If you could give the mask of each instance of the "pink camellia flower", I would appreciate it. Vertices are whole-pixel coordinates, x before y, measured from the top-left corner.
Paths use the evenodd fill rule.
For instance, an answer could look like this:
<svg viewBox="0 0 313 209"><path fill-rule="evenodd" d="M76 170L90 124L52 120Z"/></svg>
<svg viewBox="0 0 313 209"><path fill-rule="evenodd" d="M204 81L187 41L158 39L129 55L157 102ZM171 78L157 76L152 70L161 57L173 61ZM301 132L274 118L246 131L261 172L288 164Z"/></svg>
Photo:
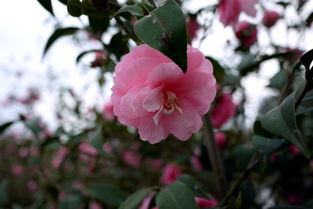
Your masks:
<svg viewBox="0 0 313 209"><path fill-rule="evenodd" d="M81 142L78 148L80 152L82 152L84 154L91 155L89 156L94 156L98 155L98 153L97 149L92 146L88 143L84 141L82 142Z"/></svg>
<svg viewBox="0 0 313 209"><path fill-rule="evenodd" d="M199 208L201 209L205 208L209 208L214 207L218 205L218 202L214 199L208 199L199 197L195 197L195 199Z"/></svg>
<svg viewBox="0 0 313 209"><path fill-rule="evenodd" d="M227 93L224 93L219 99L213 109L211 113L211 118L213 127L215 128L219 128L223 125L230 119L234 116L237 108L235 104L233 103L231 94Z"/></svg>
<svg viewBox="0 0 313 209"><path fill-rule="evenodd" d="M226 135L222 132L216 132L215 135L215 141L217 145L218 148L221 149L225 148L227 144L227 140Z"/></svg>
<svg viewBox="0 0 313 209"><path fill-rule="evenodd" d="M90 202L89 205L89 207L87 208L92 209L102 209L101 203L100 205L98 202L92 201L94 202Z"/></svg>
<svg viewBox="0 0 313 209"><path fill-rule="evenodd" d="M240 0L219 0L219 7L218 7L220 14L220 21L225 25L223 26L233 25L237 23L239 16L241 11Z"/></svg>
<svg viewBox="0 0 313 209"><path fill-rule="evenodd" d="M213 69L211 64L199 50L188 46L188 63L187 72L183 73L179 67L163 54L147 45L143 44L135 48L128 54L124 56L121 62L116 65L112 98L113 110L119 121L124 124L130 126L137 127L142 140L148 141L153 144L165 139L171 133L180 140L187 140L194 133L198 132L202 125L201 116L207 113L216 94L215 79L212 74Z"/></svg>
<svg viewBox="0 0 313 209"><path fill-rule="evenodd" d="M267 27L271 27L275 25L277 21L280 17L280 13L279 15L276 11L272 11L268 10L267 12L266 10L262 19L262 23Z"/></svg>
<svg viewBox="0 0 313 209"><path fill-rule="evenodd" d="M150 206L151 201L153 198L155 194L153 192L152 194L148 195L143 201L140 207L138 208L141 209L149 209L149 204Z"/></svg>
<svg viewBox="0 0 313 209"><path fill-rule="evenodd" d="M301 154L301 151L297 148L298 147L294 145L290 145L288 148L290 152L294 155L298 155Z"/></svg>
<svg viewBox="0 0 313 209"><path fill-rule="evenodd" d="M32 180L28 182L27 185L28 189L33 192L37 190L38 189L38 185L34 180L33 182Z"/></svg>
<svg viewBox="0 0 313 209"><path fill-rule="evenodd" d="M235 34L238 39L241 43L244 48L248 48L252 45L257 41L257 30L256 26L246 21L242 21L237 23L234 29L235 30Z"/></svg>
<svg viewBox="0 0 313 209"><path fill-rule="evenodd" d="M168 166L167 164L163 170L163 175L161 177L161 183L165 184L166 185L173 183L178 178L181 173L180 168L174 165L170 164L168 164Z"/></svg>
<svg viewBox="0 0 313 209"><path fill-rule="evenodd" d="M187 27L190 41L192 41L195 37L196 39L197 31L198 31L200 27L199 23L198 23L196 18L190 18L187 22Z"/></svg>
<svg viewBox="0 0 313 209"><path fill-rule="evenodd" d="M139 167L141 162L141 156L138 152L131 150L127 150L122 153L122 158L124 161L126 163L134 167Z"/></svg>
<svg viewBox="0 0 313 209"><path fill-rule="evenodd" d="M109 121L113 121L114 117L113 109L113 105L111 99L109 102L104 105L103 110L103 115L105 118L106 119Z"/></svg>
<svg viewBox="0 0 313 209"><path fill-rule="evenodd" d="M58 152L54 158L52 160L52 165L56 168L60 168L61 164L62 164L63 160L68 153L69 155L69 149L65 147L61 147L58 151Z"/></svg>
<svg viewBox="0 0 313 209"><path fill-rule="evenodd" d="M260 0L219 0L219 4L218 8L220 15L220 20L224 25L225 26L232 25L234 26L238 21L241 12L243 12L250 16L255 17L256 15L256 11L255 6L258 2Z"/></svg>
<svg viewBox="0 0 313 209"><path fill-rule="evenodd" d="M13 165L11 169L11 171L14 176L18 176L22 174L23 174L24 170L24 168L20 165Z"/></svg>
<svg viewBox="0 0 313 209"><path fill-rule="evenodd" d="M194 171L199 172L203 170L203 166L201 162L200 161L198 156L191 156L190 159L191 164L194 170Z"/></svg>

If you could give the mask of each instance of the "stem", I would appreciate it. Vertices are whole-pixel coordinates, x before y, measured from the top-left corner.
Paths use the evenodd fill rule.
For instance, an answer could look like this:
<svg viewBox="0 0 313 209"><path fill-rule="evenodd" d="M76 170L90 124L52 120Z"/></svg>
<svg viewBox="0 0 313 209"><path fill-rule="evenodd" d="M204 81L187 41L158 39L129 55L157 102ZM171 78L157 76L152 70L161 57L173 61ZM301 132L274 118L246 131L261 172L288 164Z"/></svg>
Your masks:
<svg viewBox="0 0 313 209"><path fill-rule="evenodd" d="M205 143L209 157L213 172L218 182L218 194L220 198L224 196L226 193L226 188L227 184L222 157L222 156L219 149L216 144L213 129L210 118L209 114L204 117L204 137Z"/></svg>
<svg viewBox="0 0 313 209"><path fill-rule="evenodd" d="M141 44L141 43L138 39L136 35L130 30L129 29L119 17L115 16L114 18L116 21L128 35L137 45Z"/></svg>
<svg viewBox="0 0 313 209"><path fill-rule="evenodd" d="M235 195L235 194L242 183L256 166L258 164L259 160L259 158L255 152L251 159L248 165L245 169L240 175L236 181L234 183L229 191L225 197L220 203L221 207L222 206L226 205L232 196Z"/></svg>

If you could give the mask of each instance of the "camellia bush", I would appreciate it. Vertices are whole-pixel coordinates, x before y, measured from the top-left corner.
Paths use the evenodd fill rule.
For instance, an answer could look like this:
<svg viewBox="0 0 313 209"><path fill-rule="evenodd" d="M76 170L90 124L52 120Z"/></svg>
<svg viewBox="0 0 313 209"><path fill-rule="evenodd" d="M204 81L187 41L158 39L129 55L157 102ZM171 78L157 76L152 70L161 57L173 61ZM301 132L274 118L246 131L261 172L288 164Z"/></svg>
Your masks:
<svg viewBox="0 0 313 209"><path fill-rule="evenodd" d="M96 42L98 47L79 52L77 57L68 57L79 64L87 64L89 69L97 72L98 76L94 82L101 87L108 81L104 74L112 75L113 83L110 100L100 109L95 106L86 112L82 107L86 101L70 89L63 90L57 99L56 116L57 129L52 129L38 114L21 114L14 120L3 123L0 128L0 208L7 209L107 209L205 209L209 208L224 209L308 209L313 208L313 162L312 158L313 138L313 71L312 67L313 51L309 48L301 48L289 43L281 44L273 39L272 33L284 29L286 33L291 33L301 41L310 32L313 16L309 8L311 1L301 0L225 0L213 1L195 11L189 11L187 0L130 0L126 1L106 0L38 0L38 5L51 14L51 19L55 21L56 27L44 46L43 57L50 52L50 48L65 36L75 38L74 44L90 42ZM253 74L257 79L268 60L276 64L276 69L265 69L273 75L265 89L272 93L261 99L254 95L247 95L247 89L254 89L253 85L243 85ZM207 56L198 48L209 48L214 55L214 46L206 46L204 40L209 37L215 41L222 34L214 31L218 28L232 34L231 40L225 40L224 57ZM53 6L55 2L61 2L68 11L68 19L78 19L82 27L73 26L57 21ZM29 95L24 98L11 97L9 103L21 103L31 113L33 105L40 99L40 90L30 89ZM247 104L251 99L260 101L260 107L253 110ZM86 60L88 56L95 57L89 64ZM248 116L253 111L256 116ZM19 125L18 132L13 128Z"/></svg>

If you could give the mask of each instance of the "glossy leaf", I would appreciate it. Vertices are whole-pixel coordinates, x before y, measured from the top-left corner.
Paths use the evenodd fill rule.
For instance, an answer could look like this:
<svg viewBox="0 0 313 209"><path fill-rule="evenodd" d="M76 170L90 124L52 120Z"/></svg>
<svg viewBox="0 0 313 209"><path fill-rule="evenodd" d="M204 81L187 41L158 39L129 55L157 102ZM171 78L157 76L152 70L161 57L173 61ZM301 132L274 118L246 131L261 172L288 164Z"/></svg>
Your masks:
<svg viewBox="0 0 313 209"><path fill-rule="evenodd" d="M313 90L312 90L308 92L302 100L300 104L297 109L297 115L300 114L310 111L312 111L313 109Z"/></svg>
<svg viewBox="0 0 313 209"><path fill-rule="evenodd" d="M112 206L117 206L121 204L125 199L125 195L121 191L111 185L99 184L87 188L87 192L93 197L97 199L102 202Z"/></svg>
<svg viewBox="0 0 313 209"><path fill-rule="evenodd" d="M188 187L183 183L180 181L176 181L161 191L156 198L156 202L159 209L199 209L192 193Z"/></svg>
<svg viewBox="0 0 313 209"><path fill-rule="evenodd" d="M270 80L270 82L268 86L269 87L277 89L282 89L288 80L288 76L286 72L283 70L281 70L273 76Z"/></svg>
<svg viewBox="0 0 313 209"><path fill-rule="evenodd" d="M110 52L114 54L117 58L118 59L120 59L121 56L129 52L128 45L128 39L120 32L119 32L112 37L110 42L109 47Z"/></svg>
<svg viewBox="0 0 313 209"><path fill-rule="evenodd" d="M263 162L266 162L268 158L274 152L283 144L285 140L281 139L276 139L261 137L263 136L254 135L253 138L253 143L256 150L262 157Z"/></svg>
<svg viewBox="0 0 313 209"><path fill-rule="evenodd" d="M310 50L301 56L300 60L303 65L304 65L307 70L311 69L310 68L310 66L313 60L313 49Z"/></svg>
<svg viewBox="0 0 313 209"><path fill-rule="evenodd" d="M100 152L104 151L103 150L102 147L104 139L103 136L102 127L98 127L88 138L89 143L94 147Z"/></svg>
<svg viewBox="0 0 313 209"><path fill-rule="evenodd" d="M52 15L53 17L54 15L54 14L52 6L51 0L36 0Z"/></svg>
<svg viewBox="0 0 313 209"><path fill-rule="evenodd" d="M88 17L90 28L91 26L91 31L97 36L101 36L102 33L108 29L110 19L107 17L90 17L92 16Z"/></svg>
<svg viewBox="0 0 313 209"><path fill-rule="evenodd" d="M40 124L40 120L39 118L35 118L31 120L26 120L24 123L26 127L27 128L32 132L37 139L38 139L39 135L43 130L43 129Z"/></svg>
<svg viewBox="0 0 313 209"><path fill-rule="evenodd" d="M136 24L134 28L135 34L145 43L158 50L175 62L185 73L187 68L187 39L186 24L184 16L181 9L174 0L168 0L164 5L154 10L147 16L139 20Z"/></svg>
<svg viewBox="0 0 313 209"><path fill-rule="evenodd" d="M210 60L211 64L212 63L214 71L213 69L213 72L214 76L219 84L220 83L224 80L223 79L225 74L225 70L224 67L221 66L217 60L212 57L208 56L207 55L206 59Z"/></svg>
<svg viewBox="0 0 313 209"><path fill-rule="evenodd" d="M14 124L15 121L10 121L5 123L4 123L0 125L0 134L1 134L8 128L13 124Z"/></svg>
<svg viewBox="0 0 313 209"><path fill-rule="evenodd" d="M56 29L53 33L49 38L45 46L43 54L43 58L45 56L47 52L54 43L54 42L60 38L65 36L72 35L78 31L79 29L80 28L72 27L68 27L66 28L60 28Z"/></svg>
<svg viewBox="0 0 313 209"><path fill-rule="evenodd" d="M304 142L300 132L297 126L295 116L295 94L293 93L287 97L280 105L270 111L261 118L261 123L264 128L268 131L277 135L283 137L291 143L296 145L306 157L310 157L310 153L305 143Z"/></svg>
<svg viewBox="0 0 313 209"><path fill-rule="evenodd" d="M68 0L67 3L67 8L68 12L71 16L78 17L82 14L81 7L81 1L79 0Z"/></svg>
<svg viewBox="0 0 313 209"><path fill-rule="evenodd" d="M178 179L178 180L182 182L192 191L194 196L201 197L206 197L206 195L205 188L198 182L195 179L188 175L180 175Z"/></svg>
<svg viewBox="0 0 313 209"><path fill-rule="evenodd" d="M143 10L141 6L139 5L128 5L126 6L125 6L118 10L114 15L115 16L126 12L136 16L144 16Z"/></svg>
<svg viewBox="0 0 313 209"><path fill-rule="evenodd" d="M152 188L144 188L146 189L142 189L136 192L127 198L119 207L119 209L138 209L139 206L144 199L146 197L151 193L153 192Z"/></svg>

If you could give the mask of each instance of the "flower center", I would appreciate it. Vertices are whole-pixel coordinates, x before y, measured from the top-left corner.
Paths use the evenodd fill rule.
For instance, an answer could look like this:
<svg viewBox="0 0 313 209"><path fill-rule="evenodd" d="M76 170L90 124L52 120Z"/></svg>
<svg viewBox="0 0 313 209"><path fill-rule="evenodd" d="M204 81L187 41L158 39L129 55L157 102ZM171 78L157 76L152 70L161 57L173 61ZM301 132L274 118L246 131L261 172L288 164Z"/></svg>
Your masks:
<svg viewBox="0 0 313 209"><path fill-rule="evenodd" d="M175 111L176 108L180 113L182 113L182 109L178 106L179 99L177 98L176 94L170 91L166 91L165 95L164 96L163 112L166 114L170 114Z"/></svg>
<svg viewBox="0 0 313 209"><path fill-rule="evenodd" d="M179 99L176 95L176 94L170 91L166 91L164 95L164 100L163 104L159 109L155 116L153 118L155 125L158 125L159 120L162 112L165 114L170 114L177 110L181 113L183 113L182 109L179 107L178 102L179 104Z"/></svg>

